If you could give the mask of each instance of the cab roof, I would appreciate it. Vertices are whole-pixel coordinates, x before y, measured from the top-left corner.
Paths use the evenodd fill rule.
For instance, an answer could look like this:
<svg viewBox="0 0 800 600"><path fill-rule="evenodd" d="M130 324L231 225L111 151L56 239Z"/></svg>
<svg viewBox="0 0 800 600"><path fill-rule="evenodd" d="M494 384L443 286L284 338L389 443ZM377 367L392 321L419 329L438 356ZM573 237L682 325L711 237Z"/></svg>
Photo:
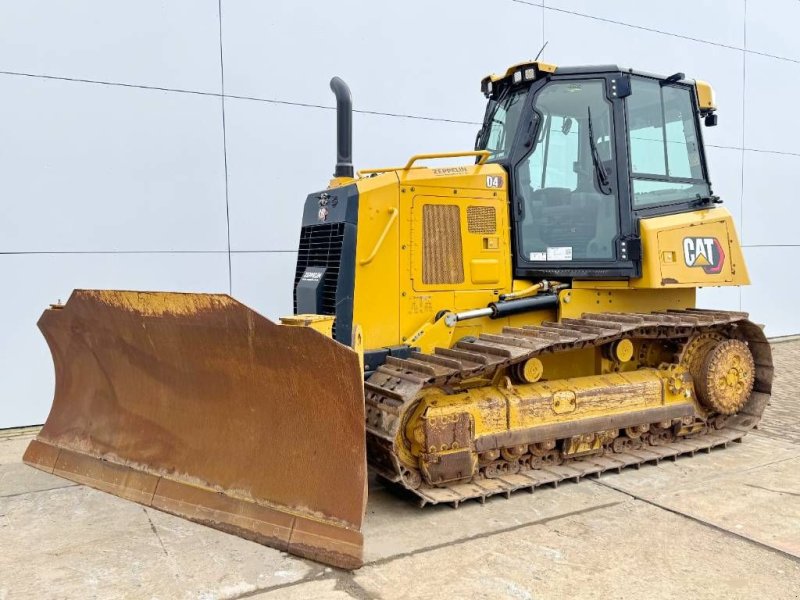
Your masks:
<svg viewBox="0 0 800 600"><path fill-rule="evenodd" d="M489 74L481 80L481 90L487 97L491 97L497 89L509 83L513 85L526 81L533 81L541 76L550 74L567 75L620 72L664 80L669 77L628 68L612 64L600 65L572 66L562 67L536 60L530 60L510 65L503 74ZM677 82L695 86L700 110L704 112L710 112L717 109L713 89L706 81L687 79L681 75Z"/></svg>

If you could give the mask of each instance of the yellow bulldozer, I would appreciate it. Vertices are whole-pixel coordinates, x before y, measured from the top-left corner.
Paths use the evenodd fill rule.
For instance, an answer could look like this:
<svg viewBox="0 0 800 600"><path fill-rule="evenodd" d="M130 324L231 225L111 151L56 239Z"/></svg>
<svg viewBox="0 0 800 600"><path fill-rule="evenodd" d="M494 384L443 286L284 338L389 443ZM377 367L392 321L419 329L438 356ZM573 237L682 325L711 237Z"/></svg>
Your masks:
<svg viewBox="0 0 800 600"><path fill-rule="evenodd" d="M337 165L328 189L307 195L303 211L294 288L294 314L276 324L226 295L76 289L66 303L49 307L38 323L55 359L56 387L51 413L23 460L39 469L299 555L344 568L361 566L368 467L386 484L405 489L422 504L459 503L706 450L740 440L759 421L771 394L772 362L769 343L745 313L695 308L698 287L746 285L750 281L731 215L712 192L700 126L718 122L712 87L678 73L667 77L612 66L561 67L531 60L481 80L488 105L473 151L413 156L404 166L353 171L350 90L340 78L330 81L337 100ZM469 157L455 166L430 160Z"/></svg>

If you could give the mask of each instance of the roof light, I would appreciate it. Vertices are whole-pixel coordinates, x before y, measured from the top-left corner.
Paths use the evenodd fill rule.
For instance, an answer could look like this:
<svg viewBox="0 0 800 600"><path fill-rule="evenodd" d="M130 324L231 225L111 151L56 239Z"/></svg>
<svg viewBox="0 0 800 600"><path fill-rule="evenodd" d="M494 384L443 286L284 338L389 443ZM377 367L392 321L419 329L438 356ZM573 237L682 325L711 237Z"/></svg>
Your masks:
<svg viewBox="0 0 800 600"><path fill-rule="evenodd" d="M522 78L522 72L520 71L515 71L513 75L513 81L515 84L521 82Z"/></svg>
<svg viewBox="0 0 800 600"><path fill-rule="evenodd" d="M524 70L524 78L526 81L530 81L534 79L535 79L535 70L533 67L529 67Z"/></svg>

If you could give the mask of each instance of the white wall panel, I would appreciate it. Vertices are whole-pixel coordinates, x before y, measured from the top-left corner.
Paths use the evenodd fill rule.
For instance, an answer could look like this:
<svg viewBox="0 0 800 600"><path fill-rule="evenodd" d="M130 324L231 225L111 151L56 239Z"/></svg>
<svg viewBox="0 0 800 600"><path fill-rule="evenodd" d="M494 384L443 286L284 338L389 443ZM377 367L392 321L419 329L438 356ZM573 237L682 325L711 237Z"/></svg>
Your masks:
<svg viewBox="0 0 800 600"><path fill-rule="evenodd" d="M231 245L234 250L297 250L303 206L307 194L325 188L332 175L335 161L335 111L320 109L226 98L227 155L229 178L229 209L231 225ZM364 159L364 140L356 140L354 147L357 157Z"/></svg>
<svg viewBox="0 0 800 600"><path fill-rule="evenodd" d="M327 82L334 74L342 77L351 85L356 109L472 121L481 121L484 103L479 90L480 79L487 74L536 55L542 44L542 8L508 1L452 0L365 3L359 0L316 1L312 0L224 0L222 7L225 79L225 92L229 94L332 106L334 101Z"/></svg>
<svg viewBox="0 0 800 600"><path fill-rule="evenodd" d="M742 80L743 52L646 31L575 15L549 11L546 15L545 34L549 42L545 52L545 59L558 65L611 64L667 75L681 71L688 77L709 81L714 88L719 109L720 127L704 129L706 143L720 146L741 147L742 136L743 90Z"/></svg>
<svg viewBox="0 0 800 600"><path fill-rule="evenodd" d="M297 255L296 251L290 252L259 252L233 253L231 257L232 295L239 301L272 320L277 321L279 317L293 314L293 286Z"/></svg>
<svg viewBox="0 0 800 600"><path fill-rule="evenodd" d="M227 98L226 103L226 124L228 147L229 193L231 229L231 245L234 250L296 250L304 201L308 194L326 187L334 171L336 118L333 110ZM356 168L385 167L404 164L412 154L431 152L472 149L478 126L427 120L354 113L354 161Z"/></svg>
<svg viewBox="0 0 800 600"><path fill-rule="evenodd" d="M747 311L754 322L766 324L765 332L769 337L796 334L800 332L800 313L797 309L797 299L800 295L800 283L797 278L797 266L800 262L800 246L791 247L755 247L745 248L745 258L747 262L752 284L742 288L742 310Z"/></svg>
<svg viewBox="0 0 800 600"><path fill-rule="evenodd" d="M796 0L751 0L747 5L747 49L796 60L800 60L800 36L796 33L800 23L800 3Z"/></svg>
<svg viewBox="0 0 800 600"><path fill-rule="evenodd" d="M546 0L544 5L656 30L727 45L742 49L744 42L744 0L671 0L667 2L650 2L638 0L604 0L600 3L596 0Z"/></svg>
<svg viewBox="0 0 800 600"><path fill-rule="evenodd" d="M745 245L798 245L798 238L796 216L800 207L797 182L792 180L800 171L800 155L786 155L763 152L745 151L745 171L743 205L742 209L744 225L743 238Z"/></svg>
<svg viewBox="0 0 800 600"><path fill-rule="evenodd" d="M0 70L34 74L213 92L221 92L218 7L217 0L137 0L133 2L98 0L71 0L67 2L40 0L9 1L0 2Z"/></svg>
<svg viewBox="0 0 800 600"><path fill-rule="evenodd" d="M796 101L800 96L800 64L774 58L747 53L745 96L746 115L745 124L745 147L753 149L770 150L800 154L800 120L796 113Z"/></svg>
<svg viewBox="0 0 800 600"><path fill-rule="evenodd" d="M706 147L706 157L708 162L709 174L714 194L720 197L722 204L733 216L738 229L741 233L742 166L742 151L738 149Z"/></svg>
<svg viewBox="0 0 800 600"><path fill-rule="evenodd" d="M223 253L183 254L0 255L0 279L3 283L3 292L0 296L0 314L2 318L2 335L0 339L0 428L21 425L42 423L46 417L53 397L54 382L52 361L46 343L35 325L43 310L58 300L66 301L73 288L97 288L221 292L228 291L227 255Z"/></svg>
<svg viewBox="0 0 800 600"><path fill-rule="evenodd" d="M697 305L702 308L721 310L726 310L737 311L741 310L741 288L738 286L731 286L727 287L709 287L697 289Z"/></svg>
<svg viewBox="0 0 800 600"><path fill-rule="evenodd" d="M221 250L227 249L221 98L208 96L0 75L0 94L3 110L0 120L0 193L3 204L3 217L0 221L0 251Z"/></svg>

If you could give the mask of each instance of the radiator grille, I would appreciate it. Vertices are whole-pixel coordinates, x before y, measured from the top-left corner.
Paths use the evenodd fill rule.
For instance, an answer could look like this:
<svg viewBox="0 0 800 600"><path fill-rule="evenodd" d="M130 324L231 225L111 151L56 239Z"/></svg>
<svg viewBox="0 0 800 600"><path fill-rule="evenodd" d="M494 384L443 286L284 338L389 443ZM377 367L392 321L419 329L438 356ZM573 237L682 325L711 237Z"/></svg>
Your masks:
<svg viewBox="0 0 800 600"><path fill-rule="evenodd" d="M470 233L485 234L492 234L496 233L496 212L494 207L486 206L468 206L467 211L468 230Z"/></svg>
<svg viewBox="0 0 800 600"><path fill-rule="evenodd" d="M452 205L424 205L423 210L423 284L455 284L464 282L462 246L459 207Z"/></svg>
<svg viewBox="0 0 800 600"><path fill-rule="evenodd" d="M304 226L301 231L296 272L294 283L295 289L300 278L307 267L326 267L323 285L322 315L336 315L336 300L344 235L344 222ZM294 302L294 312L297 313L297 301L295 295ZM334 321L334 338L336 325Z"/></svg>

